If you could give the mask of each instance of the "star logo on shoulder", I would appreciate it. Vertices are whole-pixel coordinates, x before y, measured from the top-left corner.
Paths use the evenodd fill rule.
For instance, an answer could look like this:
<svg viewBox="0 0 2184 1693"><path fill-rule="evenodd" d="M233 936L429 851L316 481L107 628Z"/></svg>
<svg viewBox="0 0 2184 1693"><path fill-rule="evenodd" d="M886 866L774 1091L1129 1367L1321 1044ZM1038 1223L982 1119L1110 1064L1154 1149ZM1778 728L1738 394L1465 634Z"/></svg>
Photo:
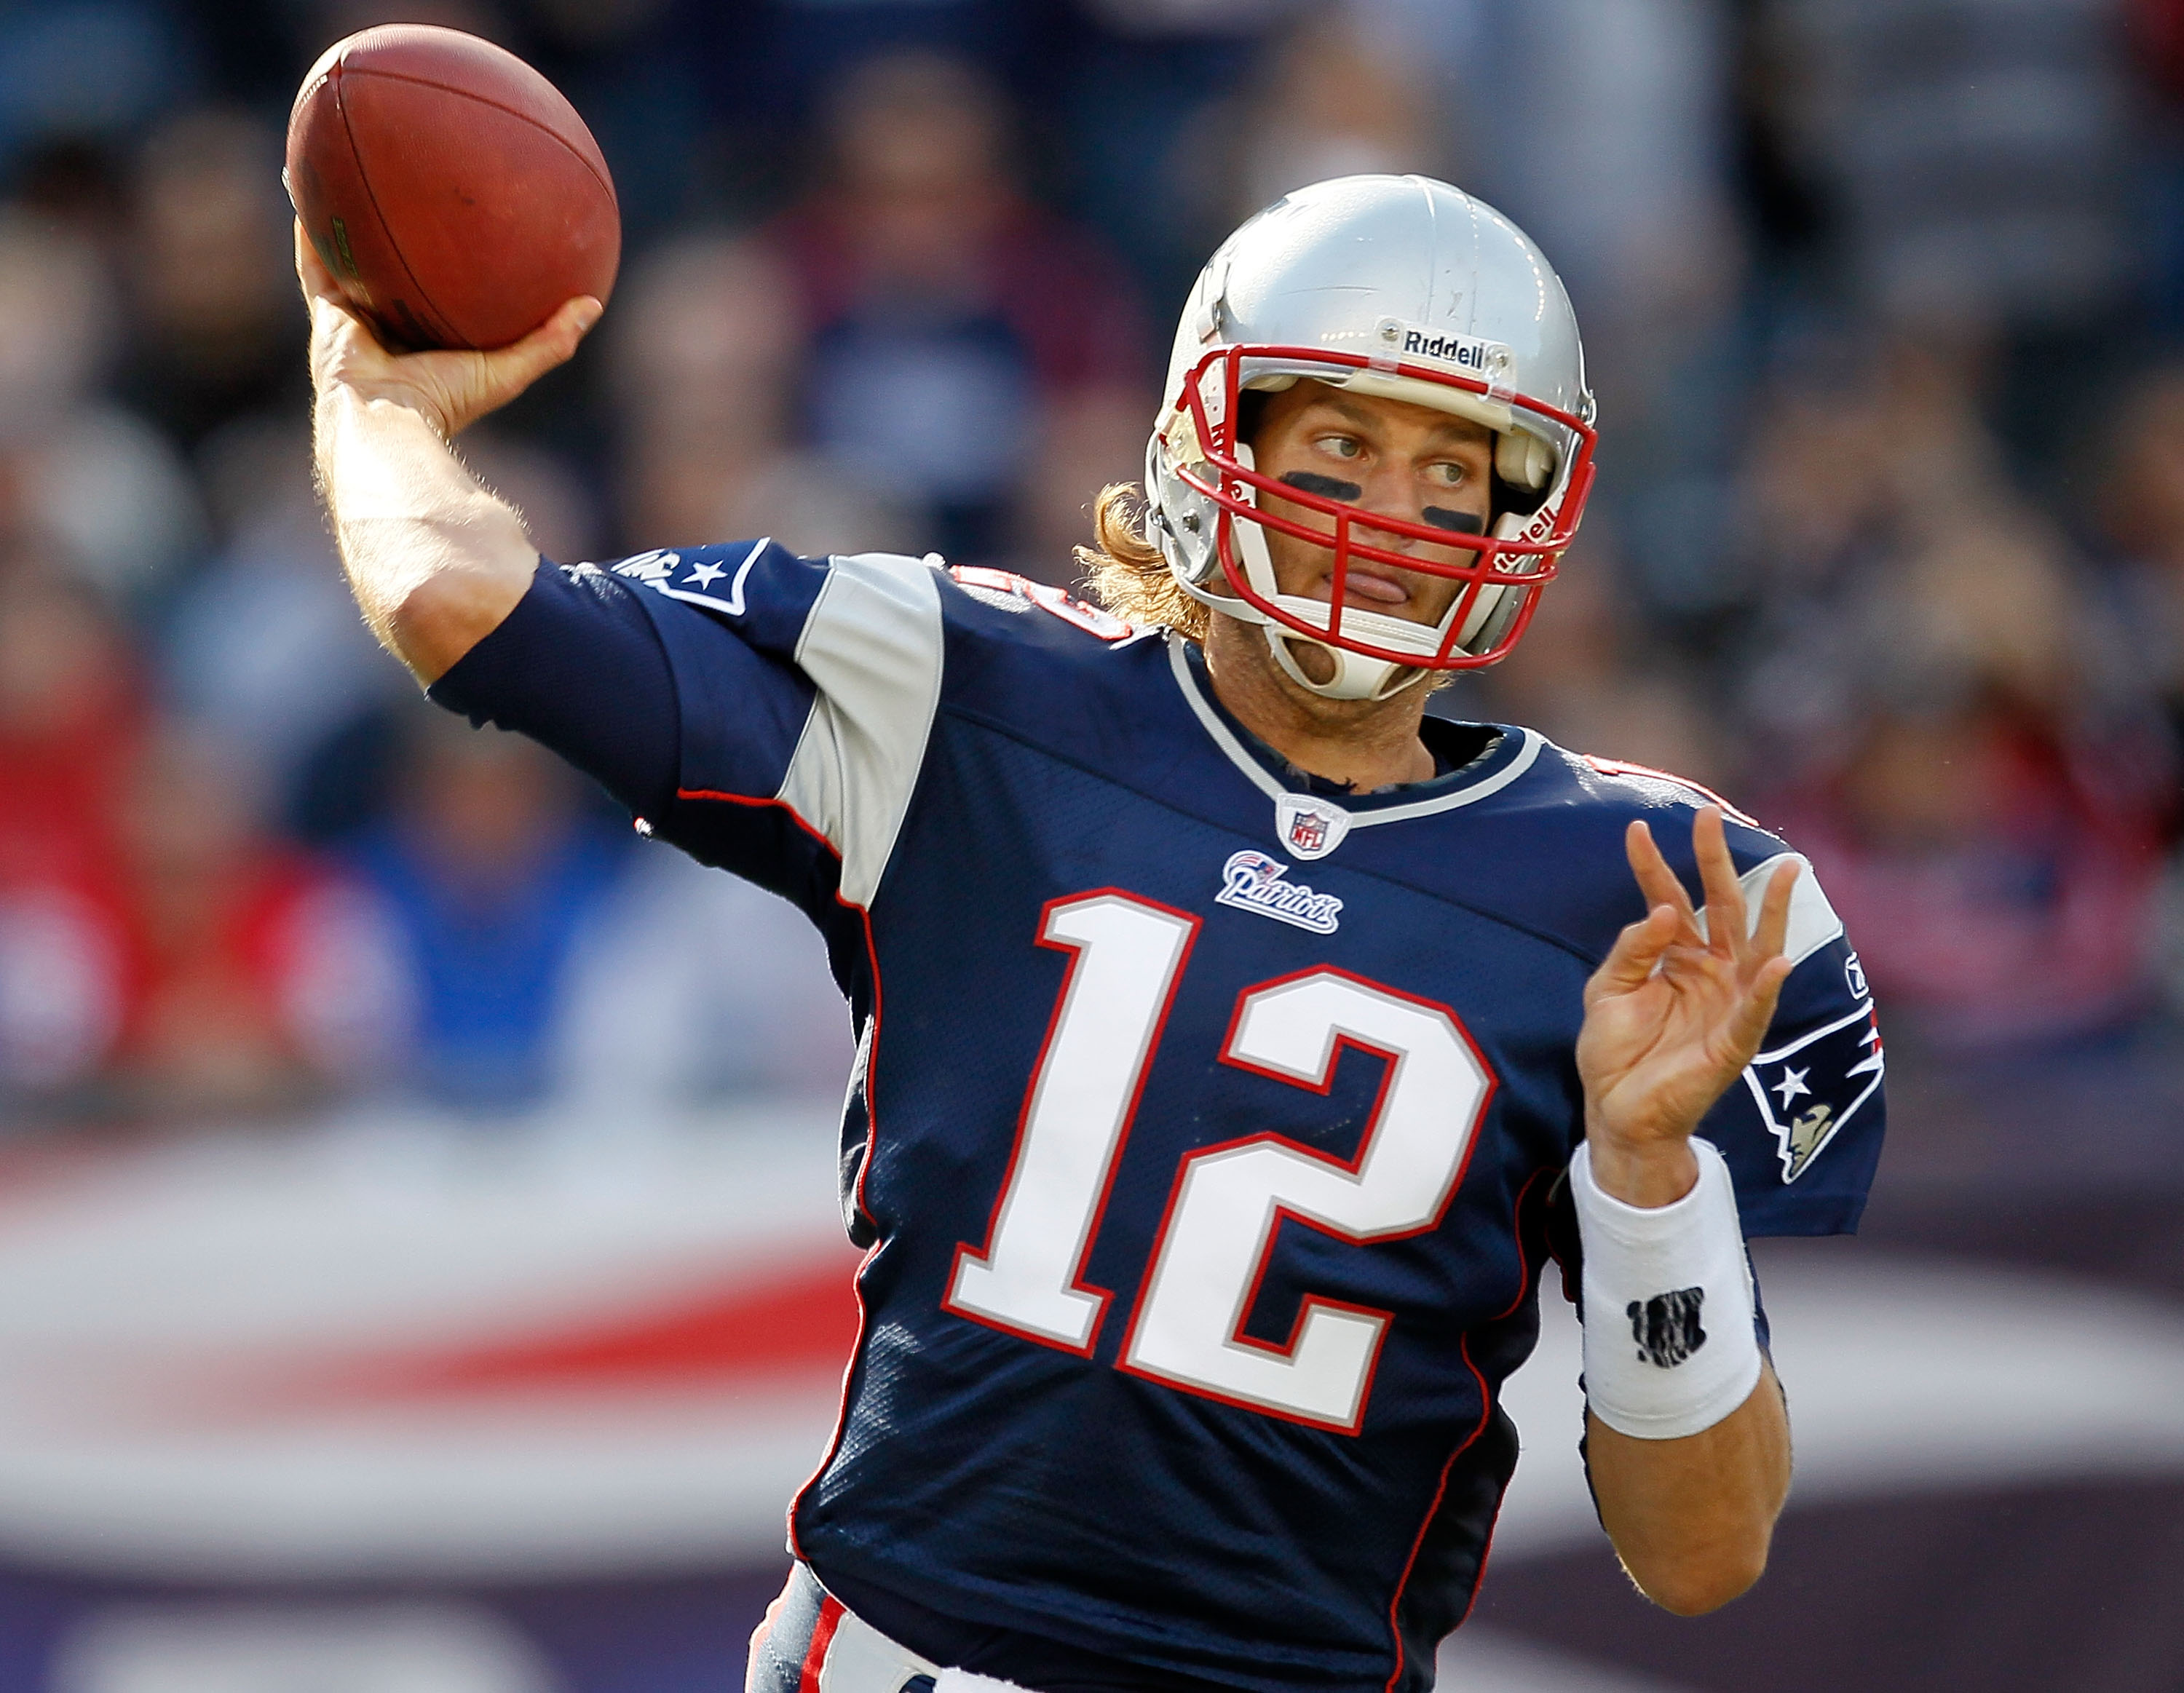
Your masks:
<svg viewBox="0 0 2184 1693"><path fill-rule="evenodd" d="M1780 1078L1769 1089L1780 1096L1782 1110L1787 1111L1792 1100L1802 1094L1809 1094L1812 1091L1806 1081L1809 1068L1801 1070L1790 1068L1786 1064Z"/></svg>

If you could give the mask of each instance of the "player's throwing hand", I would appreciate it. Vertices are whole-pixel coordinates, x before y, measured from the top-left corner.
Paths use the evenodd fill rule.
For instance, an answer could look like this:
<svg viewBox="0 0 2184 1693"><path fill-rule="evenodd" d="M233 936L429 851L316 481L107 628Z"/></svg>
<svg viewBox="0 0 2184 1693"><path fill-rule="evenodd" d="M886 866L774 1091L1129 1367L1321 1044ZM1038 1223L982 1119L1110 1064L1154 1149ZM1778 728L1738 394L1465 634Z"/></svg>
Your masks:
<svg viewBox="0 0 2184 1693"><path fill-rule="evenodd" d="M296 224L296 268L311 316L310 365L315 389L322 397L334 387L344 387L365 400L390 399L422 415L444 441L471 422L513 399L542 376L567 360L604 309L598 299L587 295L568 300L538 330L507 347L482 351L452 349L398 354L385 348L343 300L336 281Z"/></svg>
<svg viewBox="0 0 2184 1693"><path fill-rule="evenodd" d="M1686 1142L1702 1116L1754 1056L1773 1016L1780 989L1792 966L1782 954L1797 863L1778 867L1764 891L1758 922L1751 925L1718 806L1708 806L1694 820L1694 848L1706 899L1705 927L1643 821L1632 821L1625 837L1630 864L1652 908L1645 919L1625 928L1585 990L1585 1016L1576 1047L1594 1172L1602 1189L1630 1204L1653 1206L1673 1202L1691 1187L1697 1171Z"/></svg>

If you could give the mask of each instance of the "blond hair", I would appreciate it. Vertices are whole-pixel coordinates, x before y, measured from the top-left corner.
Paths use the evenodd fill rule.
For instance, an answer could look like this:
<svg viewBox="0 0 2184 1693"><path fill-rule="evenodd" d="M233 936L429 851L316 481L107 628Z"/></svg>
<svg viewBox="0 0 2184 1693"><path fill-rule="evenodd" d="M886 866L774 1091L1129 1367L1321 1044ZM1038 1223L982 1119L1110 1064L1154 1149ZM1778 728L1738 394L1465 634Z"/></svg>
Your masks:
<svg viewBox="0 0 2184 1693"><path fill-rule="evenodd" d="M1137 627L1167 627L1192 641L1203 643L1210 621L1210 609L1188 593L1174 578L1158 548L1146 536L1146 498L1138 483L1114 483L1101 489L1092 510L1094 544L1073 549L1093 595L1110 613Z"/></svg>

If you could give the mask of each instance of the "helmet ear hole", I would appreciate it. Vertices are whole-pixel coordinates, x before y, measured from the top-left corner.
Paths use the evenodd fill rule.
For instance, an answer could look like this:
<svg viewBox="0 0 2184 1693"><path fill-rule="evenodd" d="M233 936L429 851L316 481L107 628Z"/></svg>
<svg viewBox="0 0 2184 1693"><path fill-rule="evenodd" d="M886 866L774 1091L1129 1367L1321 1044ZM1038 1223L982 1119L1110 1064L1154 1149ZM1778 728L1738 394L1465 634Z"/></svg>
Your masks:
<svg viewBox="0 0 2184 1693"><path fill-rule="evenodd" d="M1491 496L1492 510L1497 518L1513 516L1522 519L1532 516L1545 502L1549 491L1546 487L1528 488L1513 484L1502 475L1497 466L1492 478Z"/></svg>

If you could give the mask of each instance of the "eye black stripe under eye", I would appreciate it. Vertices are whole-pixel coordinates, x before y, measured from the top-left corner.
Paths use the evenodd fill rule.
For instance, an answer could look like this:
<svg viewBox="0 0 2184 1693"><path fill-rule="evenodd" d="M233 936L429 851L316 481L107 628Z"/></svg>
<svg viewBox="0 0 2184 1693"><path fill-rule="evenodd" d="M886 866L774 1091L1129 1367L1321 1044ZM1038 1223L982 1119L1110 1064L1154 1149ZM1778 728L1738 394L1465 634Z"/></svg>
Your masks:
<svg viewBox="0 0 2184 1693"><path fill-rule="evenodd" d="M1426 523L1445 530L1470 534L1483 534L1483 520L1477 514L1429 506L1423 508L1422 515Z"/></svg>
<svg viewBox="0 0 2184 1693"><path fill-rule="evenodd" d="M1279 481L1308 493L1344 501L1355 501L1362 496L1362 486L1304 471L1295 471L1280 475Z"/></svg>

